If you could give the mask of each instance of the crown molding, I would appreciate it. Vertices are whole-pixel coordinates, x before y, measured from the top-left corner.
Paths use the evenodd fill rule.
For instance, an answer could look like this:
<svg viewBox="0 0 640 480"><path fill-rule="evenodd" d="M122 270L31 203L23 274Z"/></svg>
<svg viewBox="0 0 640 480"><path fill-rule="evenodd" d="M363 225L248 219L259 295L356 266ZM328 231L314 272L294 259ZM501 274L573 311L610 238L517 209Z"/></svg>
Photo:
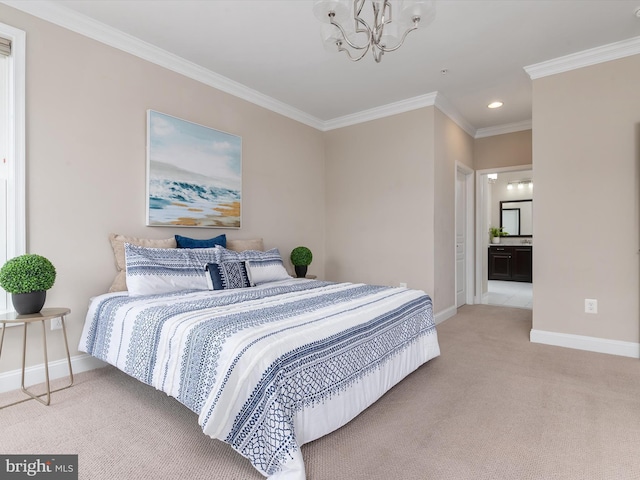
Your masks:
<svg viewBox="0 0 640 480"><path fill-rule="evenodd" d="M72 10L45 0L20 1L16 0L1 0L4 4L60 26L178 73L252 103L322 131L324 127L324 122L308 114L221 75L213 72L164 50Z"/></svg>
<svg viewBox="0 0 640 480"><path fill-rule="evenodd" d="M477 130L474 138L476 139L510 133L532 129L532 120L524 120L526 121L517 122L491 127L481 128Z"/></svg>
<svg viewBox="0 0 640 480"><path fill-rule="evenodd" d="M353 125L394 115L429 106L435 106L439 109L467 133L473 137L476 132L476 130L452 105L444 95L436 91L423 95L414 97L374 108L341 117L331 120L325 122L324 131L327 131Z"/></svg>
<svg viewBox="0 0 640 480"><path fill-rule="evenodd" d="M455 108L444 95L438 94L436 99L435 106L441 110L445 114L461 128L472 137L474 137L476 133L476 128L467 121Z"/></svg>
<svg viewBox="0 0 640 480"><path fill-rule="evenodd" d="M561 57L532 65L524 67L525 72L529 75L532 80L589 66L638 54L640 53L640 36L626 40L605 45Z"/></svg>
<svg viewBox="0 0 640 480"><path fill-rule="evenodd" d="M480 129L475 129L451 104L442 94L434 92L326 121L321 120L300 110L187 60L65 7L46 0L21 1L17 0L0 0L4 4L128 53L274 112L322 131L327 131L421 108L435 105L453 121L472 137L477 138L530 129L532 125L530 121ZM633 55L640 54L640 36L524 67L531 80Z"/></svg>
<svg viewBox="0 0 640 480"><path fill-rule="evenodd" d="M4 4L62 27L170 70L304 124L321 131L328 131L425 107L435 105L465 131L473 137L477 131L450 103L443 95L433 92L326 121L321 120L300 110L207 69L185 59L70 9L46 0L23 1L19 0L0 0Z"/></svg>
<svg viewBox="0 0 640 480"><path fill-rule="evenodd" d="M437 92L433 92L427 94L403 100L385 105L326 121L324 125L323 131L327 131L357 124L417 109L428 106L433 106L436 101Z"/></svg>

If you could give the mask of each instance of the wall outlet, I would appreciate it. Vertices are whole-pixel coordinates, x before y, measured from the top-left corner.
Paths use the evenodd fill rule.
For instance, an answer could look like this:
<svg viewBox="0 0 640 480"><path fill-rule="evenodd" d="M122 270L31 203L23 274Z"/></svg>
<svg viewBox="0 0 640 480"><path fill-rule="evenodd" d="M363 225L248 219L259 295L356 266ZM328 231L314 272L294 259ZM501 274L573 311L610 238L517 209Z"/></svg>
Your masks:
<svg viewBox="0 0 640 480"><path fill-rule="evenodd" d="M597 300L595 299L585 299L585 313L596 314L597 314Z"/></svg>
<svg viewBox="0 0 640 480"><path fill-rule="evenodd" d="M62 319L59 317L51 319L51 324L50 326L51 330L57 330L62 329Z"/></svg>
<svg viewBox="0 0 640 480"><path fill-rule="evenodd" d="M407 283L405 282L400 282L399 285L401 287L407 288Z"/></svg>

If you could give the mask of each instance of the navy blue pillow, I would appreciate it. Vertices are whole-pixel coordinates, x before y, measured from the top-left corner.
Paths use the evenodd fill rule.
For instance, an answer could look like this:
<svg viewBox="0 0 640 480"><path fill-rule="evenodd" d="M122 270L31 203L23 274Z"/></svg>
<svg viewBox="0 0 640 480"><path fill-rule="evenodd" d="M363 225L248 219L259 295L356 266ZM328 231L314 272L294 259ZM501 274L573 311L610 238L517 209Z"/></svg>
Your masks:
<svg viewBox="0 0 640 480"><path fill-rule="evenodd" d="M222 234L213 238L204 240L196 239L191 238L178 235L175 235L175 238L178 248L212 248L218 245L226 248L226 234Z"/></svg>
<svg viewBox="0 0 640 480"><path fill-rule="evenodd" d="M218 290L240 288L246 288L251 286L248 277L245 262L225 262L223 263L208 263L204 269L207 270L211 280L211 286L213 290Z"/></svg>

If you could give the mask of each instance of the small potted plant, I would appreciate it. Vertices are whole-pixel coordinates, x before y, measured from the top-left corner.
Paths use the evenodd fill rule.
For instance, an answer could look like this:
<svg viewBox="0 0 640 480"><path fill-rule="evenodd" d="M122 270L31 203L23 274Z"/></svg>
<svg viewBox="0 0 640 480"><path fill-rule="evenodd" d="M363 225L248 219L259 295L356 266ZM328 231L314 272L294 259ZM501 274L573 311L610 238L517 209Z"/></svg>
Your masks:
<svg viewBox="0 0 640 480"><path fill-rule="evenodd" d="M53 286L56 276L56 270L52 263L45 257L35 254L26 254L8 260L0 270L0 285L3 289L12 294L12 303L17 313L22 314L38 313L44 305L46 298L46 291Z"/></svg>
<svg viewBox="0 0 640 480"><path fill-rule="evenodd" d="M507 236L509 235L508 232L504 231L503 227L491 227L489 230L490 235L491 239L491 243L500 243L500 237Z"/></svg>
<svg viewBox="0 0 640 480"><path fill-rule="evenodd" d="M295 271L298 278L304 278L306 275L308 266L312 261L313 256L309 248L302 246L300 246L293 249L290 256L291 261L294 266Z"/></svg>

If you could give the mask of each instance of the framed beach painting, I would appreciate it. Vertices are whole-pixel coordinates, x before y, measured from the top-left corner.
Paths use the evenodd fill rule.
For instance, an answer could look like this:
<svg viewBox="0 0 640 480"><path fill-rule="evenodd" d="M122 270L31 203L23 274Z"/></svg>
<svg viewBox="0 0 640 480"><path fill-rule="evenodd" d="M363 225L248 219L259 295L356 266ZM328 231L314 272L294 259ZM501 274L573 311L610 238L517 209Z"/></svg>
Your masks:
<svg viewBox="0 0 640 480"><path fill-rule="evenodd" d="M147 226L172 226L222 228L240 228L242 199L241 137L220 131L148 109L147 122Z"/></svg>

